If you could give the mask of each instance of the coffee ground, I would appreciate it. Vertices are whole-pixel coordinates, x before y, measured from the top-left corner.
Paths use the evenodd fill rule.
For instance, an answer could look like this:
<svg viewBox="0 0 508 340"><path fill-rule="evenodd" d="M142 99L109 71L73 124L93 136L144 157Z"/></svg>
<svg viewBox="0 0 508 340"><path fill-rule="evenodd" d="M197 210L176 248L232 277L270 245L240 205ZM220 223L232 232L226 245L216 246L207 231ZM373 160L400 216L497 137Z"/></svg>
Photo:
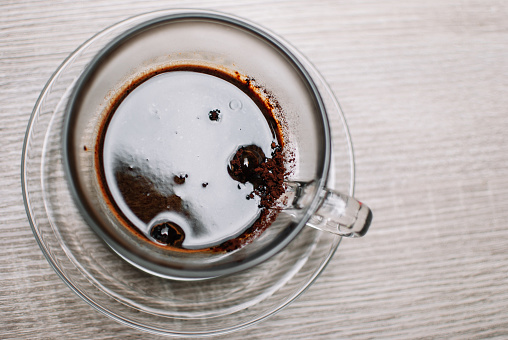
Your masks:
<svg viewBox="0 0 508 340"><path fill-rule="evenodd" d="M285 190L284 180L285 174L285 170L284 157L282 153L282 148L274 143L272 143L272 150L271 158L266 158L260 148L254 145L242 147L236 152L230 163L228 170L229 174L235 179L242 183L249 182L253 184L254 188L253 192L246 196L246 199L253 199L255 195L261 198L258 206L261 210L260 215L256 222L239 237L227 241L216 248L226 252L236 250L249 243L267 229L273 222L281 210L276 205L277 200L284 194Z"/></svg>
<svg viewBox="0 0 508 340"><path fill-rule="evenodd" d="M218 121L220 117L219 114L220 114L220 110L218 109L214 109L209 112L209 119L212 121Z"/></svg>
<svg viewBox="0 0 508 340"><path fill-rule="evenodd" d="M180 185L185 183L185 181L188 176L187 174L183 175L175 175L173 179L175 183L176 184Z"/></svg>

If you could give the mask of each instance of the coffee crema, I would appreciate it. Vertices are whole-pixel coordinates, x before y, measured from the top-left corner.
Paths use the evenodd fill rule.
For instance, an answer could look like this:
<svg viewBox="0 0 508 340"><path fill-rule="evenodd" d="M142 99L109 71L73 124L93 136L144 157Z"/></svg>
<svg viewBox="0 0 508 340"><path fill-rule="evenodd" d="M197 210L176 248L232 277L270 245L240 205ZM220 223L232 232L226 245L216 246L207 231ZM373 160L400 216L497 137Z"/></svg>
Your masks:
<svg viewBox="0 0 508 340"><path fill-rule="evenodd" d="M233 251L249 243L270 226L279 212L278 201L285 191L284 183L287 167L281 123L274 117L274 111L281 109L272 98L266 98L253 79L206 66L196 65L174 65L151 72L130 83L112 102L99 128L95 151L95 160L98 182L108 206L125 227L136 235L158 246L182 252Z"/></svg>

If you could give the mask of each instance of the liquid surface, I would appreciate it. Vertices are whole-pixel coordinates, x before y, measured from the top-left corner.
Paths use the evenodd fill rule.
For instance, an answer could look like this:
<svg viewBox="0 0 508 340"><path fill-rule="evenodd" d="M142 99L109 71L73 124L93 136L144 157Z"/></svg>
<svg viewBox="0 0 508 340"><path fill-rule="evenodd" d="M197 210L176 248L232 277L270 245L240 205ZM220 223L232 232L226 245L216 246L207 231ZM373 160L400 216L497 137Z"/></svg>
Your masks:
<svg viewBox="0 0 508 340"><path fill-rule="evenodd" d="M217 245L239 235L252 225L260 216L260 198L252 194L254 187L251 182L234 180L228 171L229 163L242 146L256 145L267 156L273 153L274 145L278 143L277 137L262 111L248 95L232 83L210 74L190 71L170 71L152 77L138 86L120 103L109 122L103 139L102 154L102 170L111 196L120 211L140 232L153 241L167 244L170 237L172 245L188 249L200 249Z"/></svg>

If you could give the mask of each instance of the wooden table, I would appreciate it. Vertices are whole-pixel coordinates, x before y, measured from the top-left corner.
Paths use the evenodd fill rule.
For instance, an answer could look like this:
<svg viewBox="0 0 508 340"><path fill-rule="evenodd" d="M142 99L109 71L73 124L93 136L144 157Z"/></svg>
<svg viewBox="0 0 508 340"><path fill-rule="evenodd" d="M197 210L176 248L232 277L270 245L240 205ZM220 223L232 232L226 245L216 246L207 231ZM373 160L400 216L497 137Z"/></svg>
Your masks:
<svg viewBox="0 0 508 340"><path fill-rule="evenodd" d="M4 1L0 3L0 133L2 147L0 189L0 338L95 339L118 338L124 339L155 338L112 321L81 301L58 277L44 258L31 232L23 204L20 179L20 159L26 126L37 97L52 73L68 54L96 32L122 19L147 11L182 6L214 9L246 17L280 34L304 53L322 73L339 99L348 120L355 149L357 175L356 196L372 206L376 218L369 233L364 239L344 240L326 270L307 292L282 312L250 328L228 335L232 339L264 339L467 338L508 337L508 155L508 18L508 2L499 0L359 1L194 1L183 3L179 1Z"/></svg>

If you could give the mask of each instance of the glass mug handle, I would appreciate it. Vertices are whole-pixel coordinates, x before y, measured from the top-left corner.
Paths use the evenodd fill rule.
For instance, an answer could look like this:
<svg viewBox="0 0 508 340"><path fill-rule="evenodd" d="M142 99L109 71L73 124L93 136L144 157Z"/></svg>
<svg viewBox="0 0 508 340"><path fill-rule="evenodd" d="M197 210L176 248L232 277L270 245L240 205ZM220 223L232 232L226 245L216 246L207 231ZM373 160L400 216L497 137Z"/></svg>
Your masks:
<svg viewBox="0 0 508 340"><path fill-rule="evenodd" d="M372 220L372 213L369 207L352 197L327 188L323 188L320 194L321 198L319 207L306 224L312 227L345 237L361 237L365 235L368 230ZM287 208L292 209L300 209L306 206L313 197L309 193L310 189L314 186L313 182L308 183L298 182L285 182L289 189L289 196L287 202L291 202Z"/></svg>

